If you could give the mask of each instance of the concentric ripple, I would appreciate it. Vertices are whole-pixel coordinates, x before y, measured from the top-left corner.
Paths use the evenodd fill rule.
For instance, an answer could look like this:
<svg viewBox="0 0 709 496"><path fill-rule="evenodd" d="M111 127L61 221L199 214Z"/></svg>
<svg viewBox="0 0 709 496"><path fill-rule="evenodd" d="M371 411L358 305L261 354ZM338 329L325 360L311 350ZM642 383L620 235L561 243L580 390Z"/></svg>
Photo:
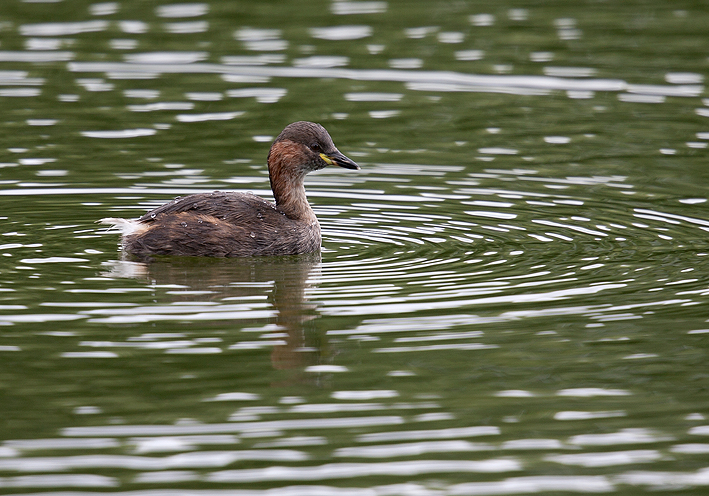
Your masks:
<svg viewBox="0 0 709 496"><path fill-rule="evenodd" d="M323 227L325 252L321 285L313 291L314 297L325 300L323 311L329 314L378 314L490 307L508 305L558 305L559 300L576 309L574 301L607 300L611 295L644 292L683 290L674 304L688 304L687 291L704 292L708 280L701 273L709 247L704 238L709 226L698 208L695 217L684 214L687 204L701 205L702 199L659 200L640 193L623 177L530 178L529 172L491 170L463 176L456 170L430 177L425 194L405 184L396 185L406 201L395 202L385 194L371 204L342 190L337 201L347 206L330 210L323 208L319 213ZM366 180L376 183L379 178L375 167ZM331 286L350 281L333 294ZM549 186L565 185L559 194ZM666 295L655 303L664 306Z"/></svg>

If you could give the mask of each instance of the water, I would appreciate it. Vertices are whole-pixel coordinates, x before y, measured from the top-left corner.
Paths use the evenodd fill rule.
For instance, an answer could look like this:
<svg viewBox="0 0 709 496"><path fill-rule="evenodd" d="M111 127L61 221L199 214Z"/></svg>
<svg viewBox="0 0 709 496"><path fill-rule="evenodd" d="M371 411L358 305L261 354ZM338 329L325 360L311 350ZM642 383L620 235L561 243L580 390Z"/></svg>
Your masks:
<svg viewBox="0 0 709 496"><path fill-rule="evenodd" d="M706 158L709 141L709 98L705 88L707 7L681 2L581 3L339 1L278 3L216 1L189 3L12 0L0 11L0 75L1 141L0 324L0 491L5 494L132 493L280 495L427 495L674 492L703 495L709 482L707 360L709 261ZM218 189L270 194L264 163L269 144L287 123L308 119L324 123L340 149L363 166L359 172L330 168L308 176L307 192L323 228L323 255L234 260L167 260L146 266L121 259L116 233L94 223L102 217L134 217L178 195Z"/></svg>

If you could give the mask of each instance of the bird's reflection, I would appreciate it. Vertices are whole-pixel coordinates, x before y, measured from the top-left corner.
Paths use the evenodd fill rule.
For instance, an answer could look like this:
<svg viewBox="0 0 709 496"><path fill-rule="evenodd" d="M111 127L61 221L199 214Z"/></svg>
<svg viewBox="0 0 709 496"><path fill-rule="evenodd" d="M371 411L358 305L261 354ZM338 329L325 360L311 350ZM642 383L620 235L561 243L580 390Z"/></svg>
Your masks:
<svg viewBox="0 0 709 496"><path fill-rule="evenodd" d="M321 269L321 254L312 254L277 257L256 257L223 259L203 258L170 258L166 260L157 259L149 263L132 262L124 260L112 263L110 271L104 274L110 277L129 277L147 280L157 288L180 288L179 291L161 291L156 294L159 300L168 300L173 303L196 301L237 301L241 298L252 300L254 296L266 295L275 312L271 328L282 336L282 342L273 347L271 355L272 366L276 369L295 369L318 363L327 352L311 322L318 318L317 306L307 300L307 288L317 285Z"/></svg>

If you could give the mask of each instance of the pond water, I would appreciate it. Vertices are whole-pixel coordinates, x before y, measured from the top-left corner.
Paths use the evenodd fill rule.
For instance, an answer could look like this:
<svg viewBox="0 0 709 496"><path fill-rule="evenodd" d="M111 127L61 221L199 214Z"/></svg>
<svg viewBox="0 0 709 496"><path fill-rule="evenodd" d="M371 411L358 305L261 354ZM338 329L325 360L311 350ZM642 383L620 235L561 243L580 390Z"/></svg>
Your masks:
<svg viewBox="0 0 709 496"><path fill-rule="evenodd" d="M0 493L91 494L95 493L283 495L467 495L674 492L704 495L709 483L709 195L709 97L704 86L709 62L709 7L700 2L354 1L169 3L156 1L7 0L0 10L0 219ZM362 166L361 172L331 168L309 175L305 185L323 230L322 255L221 260L161 260L149 265L122 259L116 232L94 222L103 217L136 217L178 195L215 190L251 191L270 197L265 160L270 143L286 124L298 120L317 120L329 130L339 148Z"/></svg>

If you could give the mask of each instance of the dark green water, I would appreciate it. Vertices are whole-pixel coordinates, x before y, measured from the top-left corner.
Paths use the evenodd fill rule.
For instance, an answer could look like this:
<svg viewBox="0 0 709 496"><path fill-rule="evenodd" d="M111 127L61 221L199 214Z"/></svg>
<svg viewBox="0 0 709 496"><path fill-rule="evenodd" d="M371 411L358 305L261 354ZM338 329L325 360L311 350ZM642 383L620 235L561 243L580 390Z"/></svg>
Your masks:
<svg viewBox="0 0 709 496"><path fill-rule="evenodd" d="M0 493L82 494L86 493L389 496L609 493L704 494L709 483L709 310L708 188L709 96L704 88L709 59L709 7L700 2L456 2L422 1L244 2L222 1L176 4L146 1L9 0L0 7L0 183ZM136 217L178 195L220 189L271 195L264 161L273 137L293 120L319 121L362 170L327 169L309 176L305 186L323 229L323 255L229 260L164 260L148 265L122 261L117 233L94 223L104 217Z"/></svg>

